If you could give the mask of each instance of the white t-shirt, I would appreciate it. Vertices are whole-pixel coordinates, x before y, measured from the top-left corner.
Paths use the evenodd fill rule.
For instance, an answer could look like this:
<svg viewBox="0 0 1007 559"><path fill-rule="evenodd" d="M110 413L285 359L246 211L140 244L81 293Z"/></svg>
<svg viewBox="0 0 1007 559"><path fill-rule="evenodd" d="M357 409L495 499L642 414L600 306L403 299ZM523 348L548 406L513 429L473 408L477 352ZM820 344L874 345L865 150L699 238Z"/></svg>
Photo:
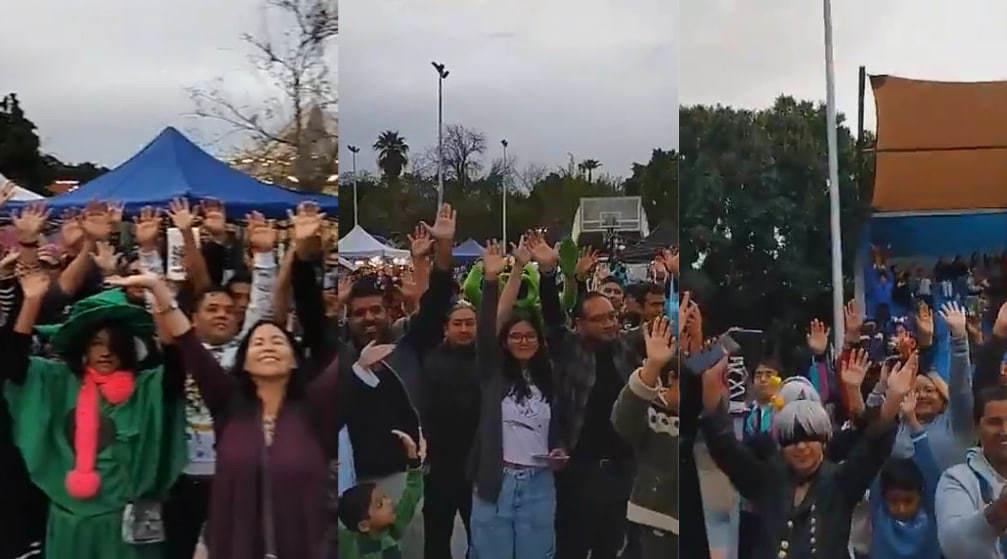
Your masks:
<svg viewBox="0 0 1007 559"><path fill-rule="evenodd" d="M543 456L549 453L549 445L548 441L551 416L551 407L538 388L532 385L530 396L519 402L513 391L502 400L503 440L503 460L508 463L524 466L541 467L545 465L545 461L535 456Z"/></svg>

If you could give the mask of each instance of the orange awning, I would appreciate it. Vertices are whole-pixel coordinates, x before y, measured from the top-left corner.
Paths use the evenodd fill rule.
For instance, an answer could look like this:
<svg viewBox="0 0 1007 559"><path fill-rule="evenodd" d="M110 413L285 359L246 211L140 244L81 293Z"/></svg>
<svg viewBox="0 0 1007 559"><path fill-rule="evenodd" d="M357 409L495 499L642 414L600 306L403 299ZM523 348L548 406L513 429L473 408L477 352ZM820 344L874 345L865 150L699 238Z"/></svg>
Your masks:
<svg viewBox="0 0 1007 559"><path fill-rule="evenodd" d="M879 211L911 211L1007 208L1007 82L941 82L914 80L883 75L870 77L877 110L877 149L873 207Z"/></svg>

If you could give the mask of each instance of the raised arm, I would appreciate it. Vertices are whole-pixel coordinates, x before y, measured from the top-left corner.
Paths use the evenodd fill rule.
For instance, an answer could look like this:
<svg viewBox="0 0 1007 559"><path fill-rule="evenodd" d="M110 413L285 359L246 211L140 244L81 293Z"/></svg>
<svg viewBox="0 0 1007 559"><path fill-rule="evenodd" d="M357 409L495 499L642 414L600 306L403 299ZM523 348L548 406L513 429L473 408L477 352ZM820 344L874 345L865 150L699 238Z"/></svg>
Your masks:
<svg viewBox="0 0 1007 559"><path fill-rule="evenodd" d="M974 394L986 387L998 385L1005 353L1007 353L1007 303L1003 303L999 310L992 329L992 335L980 347L976 357L976 367L974 383Z"/></svg>
<svg viewBox="0 0 1007 559"><path fill-rule="evenodd" d="M523 272L531 258L531 253L527 246L526 237L522 236L520 242L512 249L512 255L514 260L509 277L500 296L497 309L496 331L499 331L503 324L510 319L519 295L523 279Z"/></svg>
<svg viewBox="0 0 1007 559"><path fill-rule="evenodd" d="M243 337L258 321L272 319L274 310L272 302L277 274L277 265L274 250L278 237L274 224L256 211L247 216L247 232L253 256L253 264L250 300L241 334Z"/></svg>
<svg viewBox="0 0 1007 559"><path fill-rule="evenodd" d="M45 296L50 286L49 276L43 271L36 269L22 275L20 279L23 300L12 330L2 341L5 366L0 367L0 380L8 380L17 384L24 383L29 367L32 348L33 330Z"/></svg>
<svg viewBox="0 0 1007 559"><path fill-rule="evenodd" d="M325 214L319 211L316 205L304 202L297 209L296 214L291 214L289 218L293 226L293 251L296 256L291 265L291 280L295 310L298 319L304 332L304 344L311 354L314 361L320 366L331 361L335 351L332 341L326 339L327 325L324 297L315 272L315 267L322 264L322 230ZM346 293L339 292L339 297L348 296L348 288Z"/></svg>
<svg viewBox="0 0 1007 559"><path fill-rule="evenodd" d="M237 386L237 380L223 370L219 363L197 338L189 320L179 307L169 287L157 275L146 273L127 277L113 277L108 280L109 284L122 287L142 287L149 290L153 293L156 306L164 325L176 340L185 370L192 375L209 410L215 418L220 417L226 409L230 398Z"/></svg>
<svg viewBox="0 0 1007 559"><path fill-rule="evenodd" d="M616 432L632 445L637 446L648 428L647 415L650 404L657 399L663 388L660 384L660 375L662 370L669 365L677 350L672 340L672 327L667 318L662 317L652 323L640 325L644 334L647 356L642 367L631 375L629 381L620 394L613 408L611 419Z"/></svg>
<svg viewBox="0 0 1007 559"><path fill-rule="evenodd" d="M477 326L477 350L479 361L483 363L479 367L481 375L487 375L494 369L485 363L499 363L501 351L497 341L497 315L499 291L498 275L504 270L506 262L501 245L495 242L489 242L484 250L483 262L484 270L484 277L482 297Z"/></svg>
<svg viewBox="0 0 1007 559"><path fill-rule="evenodd" d="M194 231L196 220L196 213L191 210L188 199L175 199L170 203L169 214L174 227L178 229L183 240L183 258L188 278L195 294L201 293L211 286L211 281L206 262L200 249Z"/></svg>
<svg viewBox="0 0 1007 559"><path fill-rule="evenodd" d="M727 369L727 357L702 374L702 384L703 416L700 423L706 444L715 463L727 476L736 490L743 496L752 500L758 500L767 484L773 482L769 462L759 459L749 447L737 439L732 423L727 411L726 390L723 379Z"/></svg>
<svg viewBox="0 0 1007 559"><path fill-rule="evenodd" d="M556 277L559 255L557 249L547 244L541 234L534 232L530 232L527 237L527 242L533 258L539 265L541 275L539 287L543 317L546 326L552 333L550 337L566 328L566 321L562 311Z"/></svg>
<svg viewBox="0 0 1007 559"><path fill-rule="evenodd" d="M421 355L441 342L443 338L443 322L450 308L454 281L451 272L453 258L451 253L455 234L457 214L449 204L444 204L440 210L433 226L423 225L434 240L435 265L430 275L429 286L420 301L419 311L412 319L406 334L399 343L413 346Z"/></svg>
<svg viewBox="0 0 1007 559"><path fill-rule="evenodd" d="M296 256L296 250L287 250L284 255L282 260L274 289L274 295L273 300L274 308L274 312L277 322L285 325L289 319L292 288L292 281L293 267Z"/></svg>
<svg viewBox="0 0 1007 559"><path fill-rule="evenodd" d="M949 393L948 412L950 416L950 422L955 438L966 448L973 444L975 437L973 411L972 370L969 351L966 314L962 308L955 303L944 305L940 313L948 325L950 336L950 350Z"/></svg>

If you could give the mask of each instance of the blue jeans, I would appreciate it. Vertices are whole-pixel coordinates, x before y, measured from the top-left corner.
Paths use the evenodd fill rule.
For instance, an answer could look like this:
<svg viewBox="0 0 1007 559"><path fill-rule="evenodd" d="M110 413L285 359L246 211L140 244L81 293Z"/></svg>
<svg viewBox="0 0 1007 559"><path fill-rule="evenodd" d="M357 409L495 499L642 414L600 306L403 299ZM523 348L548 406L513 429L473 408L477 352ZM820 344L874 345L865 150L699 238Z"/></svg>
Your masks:
<svg viewBox="0 0 1007 559"><path fill-rule="evenodd" d="M497 503L484 501L475 493L473 500L471 521L472 559L551 559L554 555L555 544L554 521L556 506L556 496L553 473L549 470L525 469L511 469L505 467L502 487Z"/></svg>

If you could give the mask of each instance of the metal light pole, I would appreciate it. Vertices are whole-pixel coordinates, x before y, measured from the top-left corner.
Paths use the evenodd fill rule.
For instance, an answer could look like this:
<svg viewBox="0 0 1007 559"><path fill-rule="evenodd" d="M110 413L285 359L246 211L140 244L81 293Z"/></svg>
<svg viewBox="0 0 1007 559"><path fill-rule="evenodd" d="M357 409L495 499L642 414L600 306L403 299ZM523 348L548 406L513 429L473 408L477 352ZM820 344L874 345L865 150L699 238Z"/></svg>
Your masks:
<svg viewBox="0 0 1007 559"><path fill-rule="evenodd" d="M509 173L509 168L507 154L508 141L502 138L501 143L503 150L504 173L502 183L502 241L505 251L507 246L507 196Z"/></svg>
<svg viewBox="0 0 1007 559"><path fill-rule="evenodd" d="M348 148L351 153L353 184L353 224L355 228L358 224L358 205L357 182L356 159L356 155L360 150L358 146L349 145Z"/></svg>
<svg viewBox="0 0 1007 559"><path fill-rule="evenodd" d="M831 0L824 0L824 13L827 101L827 128L829 179L832 266L834 327L835 347L836 351L843 347L845 321L843 309L844 288L842 274L842 262L838 168L834 70Z"/></svg>
<svg viewBox="0 0 1007 559"><path fill-rule="evenodd" d="M431 63L437 72L439 77L438 82L438 185L438 209L443 203L444 190L443 185L443 148L442 144L443 116L443 80L447 78L450 73L446 69L444 64L435 62Z"/></svg>

